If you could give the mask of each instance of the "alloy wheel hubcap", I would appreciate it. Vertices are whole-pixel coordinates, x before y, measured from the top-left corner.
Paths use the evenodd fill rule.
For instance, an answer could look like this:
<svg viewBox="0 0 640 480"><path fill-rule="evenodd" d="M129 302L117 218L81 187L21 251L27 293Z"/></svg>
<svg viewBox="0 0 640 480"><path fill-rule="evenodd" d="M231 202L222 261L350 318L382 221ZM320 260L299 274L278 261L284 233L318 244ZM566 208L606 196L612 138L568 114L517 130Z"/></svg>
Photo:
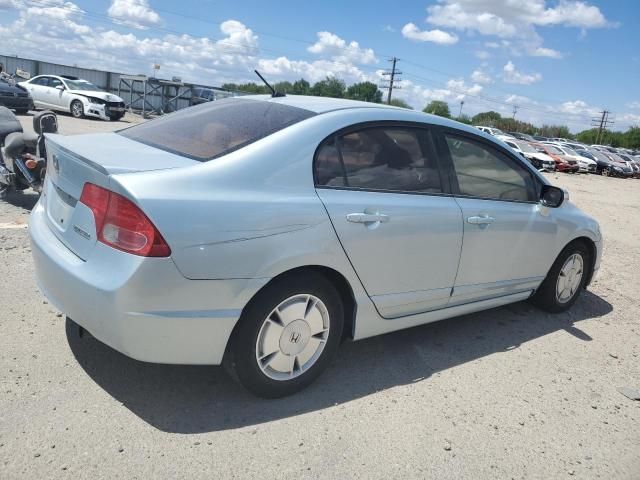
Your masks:
<svg viewBox="0 0 640 480"><path fill-rule="evenodd" d="M298 377L314 365L320 356L328 340L330 325L328 310L322 301L313 295L301 294L290 297L280 303L266 318L258 334L256 345L256 359L261 370L266 376L274 380L283 381Z"/></svg>
<svg viewBox="0 0 640 480"><path fill-rule="evenodd" d="M578 253L574 253L566 260L561 270L557 280L556 291L556 298L559 303L566 303L572 299L576 293L581 283L584 269L584 264L582 256Z"/></svg>
<svg viewBox="0 0 640 480"><path fill-rule="evenodd" d="M74 114L77 116L79 116L81 112L81 106L80 108L79 104L75 103L73 106Z"/></svg>

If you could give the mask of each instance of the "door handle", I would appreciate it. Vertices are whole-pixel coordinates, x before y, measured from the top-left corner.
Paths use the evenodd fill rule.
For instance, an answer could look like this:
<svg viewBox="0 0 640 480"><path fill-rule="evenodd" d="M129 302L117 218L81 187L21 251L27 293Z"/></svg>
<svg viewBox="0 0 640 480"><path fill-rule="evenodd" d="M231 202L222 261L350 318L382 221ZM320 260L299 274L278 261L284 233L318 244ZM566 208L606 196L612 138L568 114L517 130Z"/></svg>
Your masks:
<svg viewBox="0 0 640 480"><path fill-rule="evenodd" d="M346 216L347 221L355 223L372 223L379 222L384 223L388 222L390 218L388 215L376 213L377 214L359 213L351 213Z"/></svg>
<svg viewBox="0 0 640 480"><path fill-rule="evenodd" d="M488 215L480 215L478 216L471 216L467 218L467 222L470 224L481 225L485 225L493 223L495 220L495 218Z"/></svg>

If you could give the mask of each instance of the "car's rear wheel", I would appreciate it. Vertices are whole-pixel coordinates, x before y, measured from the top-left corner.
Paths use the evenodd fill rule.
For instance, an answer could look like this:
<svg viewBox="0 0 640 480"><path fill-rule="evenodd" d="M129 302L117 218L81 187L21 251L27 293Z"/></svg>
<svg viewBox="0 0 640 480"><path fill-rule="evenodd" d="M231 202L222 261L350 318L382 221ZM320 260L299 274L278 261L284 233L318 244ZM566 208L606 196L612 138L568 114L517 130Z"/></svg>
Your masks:
<svg viewBox="0 0 640 480"><path fill-rule="evenodd" d="M555 313L566 311L573 305L585 287L588 275L590 256L586 246L581 242L574 242L565 247L554 263L545 279L533 297L532 302L537 306L544 310Z"/></svg>
<svg viewBox="0 0 640 480"><path fill-rule="evenodd" d="M75 100L71 103L70 107L70 111L73 117L78 118L83 118L84 116L84 108L82 102L78 100Z"/></svg>
<svg viewBox="0 0 640 480"><path fill-rule="evenodd" d="M240 383L251 392L261 397L276 398L292 394L304 388L314 381L328 365L340 342L343 324L343 307L340 295L329 281L322 275L314 272L292 274L267 286L247 305L232 339L229 359Z"/></svg>

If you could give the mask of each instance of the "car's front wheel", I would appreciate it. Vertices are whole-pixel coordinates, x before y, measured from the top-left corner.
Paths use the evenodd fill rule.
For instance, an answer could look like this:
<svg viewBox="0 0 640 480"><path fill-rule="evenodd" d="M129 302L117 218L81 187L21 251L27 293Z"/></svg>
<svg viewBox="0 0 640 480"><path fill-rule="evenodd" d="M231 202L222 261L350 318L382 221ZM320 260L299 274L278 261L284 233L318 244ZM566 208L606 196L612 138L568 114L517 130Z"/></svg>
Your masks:
<svg viewBox="0 0 640 480"><path fill-rule="evenodd" d="M568 310L575 302L584 288L587 281L590 257L587 247L581 242L573 242L566 247L557 258L546 277L532 299L534 304L544 310L554 313L558 313Z"/></svg>
<svg viewBox="0 0 640 480"><path fill-rule="evenodd" d="M276 398L292 394L304 388L314 381L328 365L339 345L342 336L343 320L343 305L339 293L325 277L315 272L293 274L276 281L264 289L247 305L232 339L229 359L240 383L251 392L261 397Z"/></svg>
<svg viewBox="0 0 640 480"><path fill-rule="evenodd" d="M70 107L70 111L73 117L78 118L83 118L84 116L84 108L82 102L78 100L75 100L71 103Z"/></svg>

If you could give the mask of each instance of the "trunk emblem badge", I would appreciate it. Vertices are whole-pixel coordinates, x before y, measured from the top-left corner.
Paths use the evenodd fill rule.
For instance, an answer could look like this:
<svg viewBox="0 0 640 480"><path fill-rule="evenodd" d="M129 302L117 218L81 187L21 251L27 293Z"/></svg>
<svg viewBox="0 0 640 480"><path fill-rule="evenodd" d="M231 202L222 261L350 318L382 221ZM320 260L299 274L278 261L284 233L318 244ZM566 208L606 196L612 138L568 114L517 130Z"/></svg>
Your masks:
<svg viewBox="0 0 640 480"><path fill-rule="evenodd" d="M87 232L82 229L76 225L74 225L73 228L74 231L78 234L84 238L88 240L91 238L91 235Z"/></svg>

